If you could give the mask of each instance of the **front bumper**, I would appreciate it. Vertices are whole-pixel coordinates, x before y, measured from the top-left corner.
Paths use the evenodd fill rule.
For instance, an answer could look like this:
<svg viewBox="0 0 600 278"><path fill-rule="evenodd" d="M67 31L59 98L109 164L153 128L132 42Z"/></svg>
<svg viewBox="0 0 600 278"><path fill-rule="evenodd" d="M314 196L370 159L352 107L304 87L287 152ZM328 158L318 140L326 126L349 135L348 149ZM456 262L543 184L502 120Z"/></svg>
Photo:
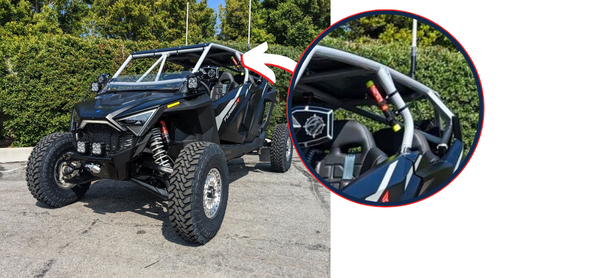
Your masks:
<svg viewBox="0 0 600 278"><path fill-rule="evenodd" d="M100 171L96 173L86 170L88 173L98 178L104 178L118 180L126 180L129 176L129 162L132 155L133 149L127 149L108 157L102 157L85 155L75 152L66 153L71 157L69 160L74 161L80 161L84 167L86 164L93 163L100 166Z"/></svg>

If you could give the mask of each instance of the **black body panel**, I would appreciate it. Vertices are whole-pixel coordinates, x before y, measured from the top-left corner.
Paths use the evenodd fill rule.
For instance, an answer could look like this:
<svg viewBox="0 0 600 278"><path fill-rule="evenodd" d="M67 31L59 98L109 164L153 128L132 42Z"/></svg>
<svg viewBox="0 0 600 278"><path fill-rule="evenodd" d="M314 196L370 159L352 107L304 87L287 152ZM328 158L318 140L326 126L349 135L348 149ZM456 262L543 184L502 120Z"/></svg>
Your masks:
<svg viewBox="0 0 600 278"><path fill-rule="evenodd" d="M266 132L263 132L261 135L255 138L250 142L246 142L242 144L224 144L220 146L224 152L227 162L233 159L238 158L259 148L263 145L266 136Z"/></svg>
<svg viewBox="0 0 600 278"><path fill-rule="evenodd" d="M274 89L267 86L267 81L263 81L259 86L253 86L248 83L236 88L235 88L214 102L214 110L220 139L222 144L240 144L246 142L252 142L256 137L260 135L264 128L263 123L263 117L265 113L265 107L267 102L275 102L276 95Z"/></svg>
<svg viewBox="0 0 600 278"><path fill-rule="evenodd" d="M235 88L214 102L206 92L189 95L177 92L126 92L101 94L92 99L76 104L74 109L80 117L80 122L72 124L71 130L74 134L76 141L95 142L102 142L107 150L100 156L93 156L89 154L72 153L71 158L86 163L97 163L102 169L98 174L90 173L92 179L107 178L118 180L127 180L139 170L135 165L143 165L141 158L145 153L151 155L147 146L152 134L151 129L158 126L159 121L164 120L169 133L168 155L174 160L186 145L193 142L204 141L220 144L228 161L260 148L264 143L266 135L265 127L270 115L272 107L265 113L266 102L276 102L276 92L265 80L258 86L247 83ZM117 120L121 118L156 110L144 126L131 130ZM87 123L81 128L83 122Z"/></svg>
<svg viewBox="0 0 600 278"><path fill-rule="evenodd" d="M215 116L212 107L212 101L208 94L203 94L195 98L187 100L181 100L179 105L165 110L163 115L169 117L171 125L169 127L171 138L175 144L182 143L184 148L186 144L197 141L204 141L216 143L220 143L215 123Z"/></svg>
<svg viewBox="0 0 600 278"><path fill-rule="evenodd" d="M109 93L101 94L92 99L86 100L75 105L75 109L82 119L101 120L107 118L121 117L140 112L157 107L161 105L173 102L183 98L183 94L179 93L157 92L120 92L118 93Z"/></svg>

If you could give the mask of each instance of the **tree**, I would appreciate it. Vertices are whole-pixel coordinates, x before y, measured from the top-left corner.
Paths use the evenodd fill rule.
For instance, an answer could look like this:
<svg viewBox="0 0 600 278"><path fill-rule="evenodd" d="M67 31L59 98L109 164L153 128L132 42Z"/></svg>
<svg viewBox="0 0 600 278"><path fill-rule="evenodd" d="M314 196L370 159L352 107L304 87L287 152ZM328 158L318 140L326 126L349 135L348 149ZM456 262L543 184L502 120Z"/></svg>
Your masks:
<svg viewBox="0 0 600 278"><path fill-rule="evenodd" d="M305 47L322 31L329 26L330 16L330 0L265 0L261 1L252 0L252 15L251 42L261 43L265 41L285 45ZM219 6L219 14L221 21L220 30L221 28L220 38L224 40L239 41L245 40L247 35L248 15L248 0L226 0L226 6Z"/></svg>
<svg viewBox="0 0 600 278"><path fill-rule="evenodd" d="M330 0L265 0L261 3L266 17L266 21L267 31L275 36L274 42L279 44L305 47L320 33L330 25Z"/></svg>
<svg viewBox="0 0 600 278"><path fill-rule="evenodd" d="M205 42L205 40L214 38L216 33L215 29L216 25L216 12L214 9L207 7L207 0L200 1L202 2L192 4L190 1L189 26L189 41L195 43ZM173 40L180 37L185 38L185 14L180 21L179 25L174 25L172 29L178 30L181 32L171 39ZM179 28L180 25L184 28Z"/></svg>
<svg viewBox="0 0 600 278"><path fill-rule="evenodd" d="M50 8L55 11L57 18L58 24L63 33L79 36L87 33L87 31L84 23L84 19L89 16L91 11L90 6L93 1L91 0L58 0L53 2ZM47 8L50 6L44 6Z"/></svg>
<svg viewBox="0 0 600 278"><path fill-rule="evenodd" d="M22 0L0 0L0 34L5 35L23 35L29 33L33 19L33 12L28 1Z"/></svg>
<svg viewBox="0 0 600 278"><path fill-rule="evenodd" d="M386 14L384 15L377 15L364 17L351 21L332 32L329 36L350 41L361 42L371 40L377 40L383 43L389 43L401 41L410 42L412 35L412 25L413 19L408 17L397 15ZM453 47L452 42L441 33L434 28L424 23L419 22L417 34L419 45L427 46L432 45L440 45L446 47Z"/></svg>
<svg viewBox="0 0 600 278"><path fill-rule="evenodd" d="M21 1L0 0L0 32L6 35L35 35L40 33L61 34L63 33L77 35L81 35L87 32L83 21L89 14L89 1L79 0L67 0L47 1L31 0L33 1L19 0Z"/></svg>
<svg viewBox="0 0 600 278"><path fill-rule="evenodd" d="M92 32L104 37L132 40L148 40L171 41L185 38L186 12L186 0L161 0L157 1L141 0L95 0L92 7L93 17L88 24ZM207 0L198 3L190 2L189 35L192 41L214 36L214 28L216 21L215 11L207 6Z"/></svg>
<svg viewBox="0 0 600 278"><path fill-rule="evenodd" d="M60 14L58 10L47 6L42 6L39 13L38 12L33 15L33 22L35 22L34 28L35 32L31 34L36 35L40 33L49 34L62 34L64 30L62 30L59 22ZM83 30L79 28L80 32Z"/></svg>
<svg viewBox="0 0 600 278"><path fill-rule="evenodd" d="M225 7L219 4L219 16L221 20L219 38L228 41L243 41L247 40L248 16L249 3L248 0L226 0ZM265 19L263 15L261 2L258 0L252 0L251 38L251 42L261 43L267 41L273 41L274 37L266 31L265 27L266 23Z"/></svg>

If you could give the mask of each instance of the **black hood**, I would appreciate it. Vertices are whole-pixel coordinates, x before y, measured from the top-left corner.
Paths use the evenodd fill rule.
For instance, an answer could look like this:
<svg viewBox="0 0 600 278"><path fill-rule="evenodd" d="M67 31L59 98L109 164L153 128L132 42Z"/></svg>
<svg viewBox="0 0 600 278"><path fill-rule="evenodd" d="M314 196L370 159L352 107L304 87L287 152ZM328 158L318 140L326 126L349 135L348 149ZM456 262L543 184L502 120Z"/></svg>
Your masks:
<svg viewBox="0 0 600 278"><path fill-rule="evenodd" d="M150 109L176 101L183 98L183 93L149 92L120 92L118 93L107 93L96 96L95 98L86 100L75 105L75 109L82 119L104 119L109 115L114 119L131 114L144 111Z"/></svg>

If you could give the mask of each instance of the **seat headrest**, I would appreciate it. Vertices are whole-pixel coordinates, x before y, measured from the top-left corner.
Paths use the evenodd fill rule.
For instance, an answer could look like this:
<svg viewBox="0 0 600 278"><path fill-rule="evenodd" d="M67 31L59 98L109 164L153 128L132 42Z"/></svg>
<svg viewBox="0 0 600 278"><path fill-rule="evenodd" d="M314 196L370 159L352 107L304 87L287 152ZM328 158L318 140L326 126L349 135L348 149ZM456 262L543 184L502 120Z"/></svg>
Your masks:
<svg viewBox="0 0 600 278"><path fill-rule="evenodd" d="M235 82L235 81L232 74L230 72L224 71L225 72L221 72L221 74L218 80L221 83L223 83L223 81L229 81L231 83Z"/></svg>
<svg viewBox="0 0 600 278"><path fill-rule="evenodd" d="M349 148L360 146L363 152L366 152L375 146L375 142L373 137L367 127L360 123L352 120L343 120L339 121L334 121L334 138L331 147L331 152L347 152Z"/></svg>
<svg viewBox="0 0 600 278"><path fill-rule="evenodd" d="M239 85L234 79L232 74L229 72L222 72L221 75L218 80L218 84L214 86L224 86L221 84L225 84L228 83L227 87L227 91L229 91L234 88L238 87Z"/></svg>

